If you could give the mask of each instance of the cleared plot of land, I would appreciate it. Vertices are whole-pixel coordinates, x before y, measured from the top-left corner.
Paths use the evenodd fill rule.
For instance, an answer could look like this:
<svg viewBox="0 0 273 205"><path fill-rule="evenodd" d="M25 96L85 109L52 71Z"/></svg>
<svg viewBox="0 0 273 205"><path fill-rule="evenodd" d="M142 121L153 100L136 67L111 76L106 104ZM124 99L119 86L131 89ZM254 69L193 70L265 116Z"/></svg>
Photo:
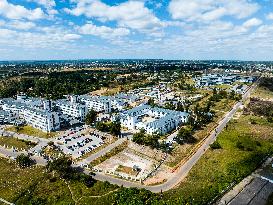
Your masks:
<svg viewBox="0 0 273 205"><path fill-rule="evenodd" d="M36 137L45 138L50 138L54 137L59 133L55 132L47 133L40 130L27 125L27 126L18 127L18 128L14 126L13 126L6 128L6 131L10 131L15 132L20 134L24 134Z"/></svg>
<svg viewBox="0 0 273 205"><path fill-rule="evenodd" d="M35 167L23 169L19 169L15 164L9 163L6 159L0 158L0 197L8 201L19 205L32 204L54 205L55 204L93 204L91 205L110 204L113 200L113 196L118 187L105 182L96 182L91 187L87 187L84 183L77 181L66 182L58 178L53 178L46 173L43 167Z"/></svg>
<svg viewBox="0 0 273 205"><path fill-rule="evenodd" d="M19 149L23 149L27 150L35 146L37 144L26 141L18 139L11 137L0 137L0 146L5 146L9 148L13 148L12 147Z"/></svg>
<svg viewBox="0 0 273 205"><path fill-rule="evenodd" d="M135 171L132 167L122 166L124 165L119 165L116 170L118 172L124 173L132 176L137 176L139 172L136 170Z"/></svg>
<svg viewBox="0 0 273 205"><path fill-rule="evenodd" d="M130 149L125 149L125 150L121 152L100 164L95 167L97 168L106 171L109 173L130 178L130 177L134 177L137 179L144 179L153 169L155 163L153 159L149 159L148 157L144 158L145 157L140 156L132 150ZM135 166L139 171L135 172Z"/></svg>
<svg viewBox="0 0 273 205"><path fill-rule="evenodd" d="M89 164L92 166L92 167L97 165L105 161L113 156L114 156L120 152L127 148L128 144L128 141L123 142L121 145L120 145L109 152L108 152L104 155L96 159Z"/></svg>
<svg viewBox="0 0 273 205"><path fill-rule="evenodd" d="M194 199L194 204L207 204L215 197L219 195L221 191L227 188L233 182L237 183L252 172L262 161L265 157L273 152L273 144L272 140L273 136L273 124L266 121L267 120L259 117L254 131L250 119L253 116L246 116L242 115L238 120L232 120L228 125L226 130L225 130L219 135L218 140L222 148L213 150L212 149L208 150L193 168L183 182L176 189L169 191L164 194L164 199L177 202L179 205L186 202L182 200L192 201ZM263 135L266 131L268 135Z"/></svg>

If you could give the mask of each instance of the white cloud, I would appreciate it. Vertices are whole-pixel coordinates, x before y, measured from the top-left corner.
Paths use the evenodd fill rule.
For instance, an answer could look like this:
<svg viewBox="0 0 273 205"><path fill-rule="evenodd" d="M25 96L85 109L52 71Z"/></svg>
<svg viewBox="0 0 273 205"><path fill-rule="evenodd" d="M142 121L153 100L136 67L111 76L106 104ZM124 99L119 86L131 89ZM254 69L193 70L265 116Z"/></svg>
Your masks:
<svg viewBox="0 0 273 205"><path fill-rule="evenodd" d="M248 28L249 28L261 25L262 23L263 22L259 19L255 18L252 18L244 22L243 27Z"/></svg>
<svg viewBox="0 0 273 205"><path fill-rule="evenodd" d="M75 34L65 34L63 38L64 38L65 41L77 40L81 38L81 35Z"/></svg>
<svg viewBox="0 0 273 205"><path fill-rule="evenodd" d="M45 7L46 8L51 8L56 6L56 4L54 0L27 0L30 2L34 2Z"/></svg>
<svg viewBox="0 0 273 205"><path fill-rule="evenodd" d="M125 28L112 28L104 26L97 26L91 23L88 23L79 28L79 32L82 34L90 35L99 36L103 38L110 39L117 37L126 36L130 34L130 30Z"/></svg>
<svg viewBox="0 0 273 205"><path fill-rule="evenodd" d="M89 18L96 18L102 21L116 21L120 27L125 27L138 30L143 32L159 30L165 24L159 20L152 12L152 11L145 7L145 2L131 0L114 6L110 6L98 0L76 0L77 4L76 8L70 9L65 9L65 11L69 13L77 16L84 15Z"/></svg>
<svg viewBox="0 0 273 205"><path fill-rule="evenodd" d="M16 30L10 29L12 28L6 29L0 29L0 47L6 47L33 49L51 49L55 50L68 48L72 46L77 39L78 41L81 37L81 35L77 34L71 30L62 28L64 27L50 26L52 27L47 27L39 28L34 31Z"/></svg>
<svg viewBox="0 0 273 205"><path fill-rule="evenodd" d="M33 2L46 8L47 9L47 13L50 15L54 15L58 13L59 12L55 9L54 8L56 5L55 0L26 0L29 2Z"/></svg>
<svg viewBox="0 0 273 205"><path fill-rule="evenodd" d="M44 18L45 16L44 12L40 9L42 8L38 8L31 10L32 9L27 9L24 7L20 5L15 5L7 2L7 0L0 0L0 15L10 19L24 19L35 20Z"/></svg>
<svg viewBox="0 0 273 205"><path fill-rule="evenodd" d="M171 15L173 19L177 19L189 21L210 21L219 19L225 16L232 16L239 19L245 18L253 14L259 9L259 5L257 3L253 3L247 0L217 0L219 1L211 0L171 0L168 8Z"/></svg>
<svg viewBox="0 0 273 205"><path fill-rule="evenodd" d="M28 30L35 27L36 25L35 23L31 22L21 21L15 20L13 21L12 21L8 23L7 24L8 27L17 29L22 30Z"/></svg>
<svg viewBox="0 0 273 205"><path fill-rule="evenodd" d="M270 13L265 17L269 20L273 20L273 12L271 13Z"/></svg>

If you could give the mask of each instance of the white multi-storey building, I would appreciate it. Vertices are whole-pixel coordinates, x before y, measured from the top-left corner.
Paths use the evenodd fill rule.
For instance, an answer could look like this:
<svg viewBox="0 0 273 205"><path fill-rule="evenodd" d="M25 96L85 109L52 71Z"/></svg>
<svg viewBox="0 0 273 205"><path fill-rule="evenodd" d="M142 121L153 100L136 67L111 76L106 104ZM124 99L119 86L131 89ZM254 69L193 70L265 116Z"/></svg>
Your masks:
<svg viewBox="0 0 273 205"><path fill-rule="evenodd" d="M59 116L57 112L51 112L47 110L43 110L28 108L27 108L23 110L24 120L25 118L26 123L34 127L42 130L45 132L49 132L53 131L58 130L60 129L60 125Z"/></svg>
<svg viewBox="0 0 273 205"><path fill-rule="evenodd" d="M85 103L88 109L89 110L93 110L97 112L99 112L110 113L112 108L111 103L111 102L110 98L106 97L94 97L86 95L82 95L84 96L80 96L80 100Z"/></svg>
<svg viewBox="0 0 273 205"><path fill-rule="evenodd" d="M122 125L132 130L137 130L144 129L148 134L152 134L156 133L161 134L165 134L175 129L182 124L187 122L189 114L185 112L175 111L166 109L158 108L154 108L150 106L146 105L141 105L125 112L120 114L119 118Z"/></svg>
<svg viewBox="0 0 273 205"><path fill-rule="evenodd" d="M1 99L1 107L6 114L1 116L5 123L16 123L18 119L25 121L25 123L30 125L43 131L48 132L60 129L60 125L59 116L57 112L51 112L51 102L49 101L36 98L27 98L22 94L18 95L16 100L11 98ZM13 114L9 116L9 121L7 115L8 112Z"/></svg>
<svg viewBox="0 0 273 205"><path fill-rule="evenodd" d="M78 102L77 96L72 96L68 97L71 99L67 100L61 100L57 101L56 105L58 106L62 113L66 115L71 116L81 121L85 121L84 120L87 114L87 106L84 104Z"/></svg>
<svg viewBox="0 0 273 205"><path fill-rule="evenodd" d="M15 121L16 117L16 113L10 112L12 111L0 110L0 123L11 123Z"/></svg>

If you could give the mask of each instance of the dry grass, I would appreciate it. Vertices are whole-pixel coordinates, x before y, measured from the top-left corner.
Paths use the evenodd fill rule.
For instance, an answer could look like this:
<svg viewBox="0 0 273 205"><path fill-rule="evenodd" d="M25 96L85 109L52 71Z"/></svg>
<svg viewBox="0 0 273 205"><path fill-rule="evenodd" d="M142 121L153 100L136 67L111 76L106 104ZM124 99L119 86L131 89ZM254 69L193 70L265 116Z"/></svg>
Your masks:
<svg viewBox="0 0 273 205"><path fill-rule="evenodd" d="M8 131L10 131L15 132L21 134L25 134L31 136L43 138L50 138L55 137L58 133L59 132L55 132L47 133L42 131L31 126L28 125L26 126L21 127L17 130L15 126L9 127L5 129Z"/></svg>
<svg viewBox="0 0 273 205"><path fill-rule="evenodd" d="M3 146L5 145L6 146L9 148L13 148L12 147L22 150L20 149L23 149L27 150L35 146L35 144L30 142L28 142L21 140L11 137L0 137L0 145Z"/></svg>
<svg viewBox="0 0 273 205"><path fill-rule="evenodd" d="M137 176L138 172L139 171L134 170L133 168L121 165L119 165L119 167L115 170L118 172L122 172L128 174L128 175Z"/></svg>

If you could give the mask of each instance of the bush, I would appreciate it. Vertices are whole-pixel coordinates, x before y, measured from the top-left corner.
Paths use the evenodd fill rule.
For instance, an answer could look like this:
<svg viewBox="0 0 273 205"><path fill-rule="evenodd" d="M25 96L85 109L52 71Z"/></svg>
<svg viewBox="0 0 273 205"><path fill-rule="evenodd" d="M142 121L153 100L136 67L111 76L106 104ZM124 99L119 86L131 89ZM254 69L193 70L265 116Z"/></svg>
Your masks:
<svg viewBox="0 0 273 205"><path fill-rule="evenodd" d="M159 135L149 135L145 134L145 132L146 131L142 130L139 133L135 133L133 136L133 137L132 141L136 143L141 145L150 146L152 148L158 148L160 147L160 143L157 141L161 138L160 137Z"/></svg>
<svg viewBox="0 0 273 205"><path fill-rule="evenodd" d="M182 127L179 131L177 135L174 139L178 144L182 144L187 143L191 144L196 142L196 140L193 135L193 132L191 127L185 127L187 128Z"/></svg>
<svg viewBox="0 0 273 205"><path fill-rule="evenodd" d="M121 126L120 122L115 122L107 123L101 122L97 122L96 125L96 129L98 129L100 131L104 132L108 132L115 136L119 136L121 133Z"/></svg>
<svg viewBox="0 0 273 205"><path fill-rule="evenodd" d="M85 121L86 124L89 125L90 125L95 122L97 115L97 114L94 110L90 110L86 116Z"/></svg>
<svg viewBox="0 0 273 205"><path fill-rule="evenodd" d="M222 148L221 144L217 141L213 142L215 143L210 144L210 148L214 150L215 149L222 149Z"/></svg>
<svg viewBox="0 0 273 205"><path fill-rule="evenodd" d="M238 142L237 140L236 147L239 149L243 151L255 151L259 148L257 147L261 147L261 143L258 141L254 141L247 137L241 137L241 140L240 138Z"/></svg>
<svg viewBox="0 0 273 205"><path fill-rule="evenodd" d="M30 166L36 163L35 162L35 161L30 158L29 156L22 154L18 156L17 155L16 162L21 168L31 167Z"/></svg>

